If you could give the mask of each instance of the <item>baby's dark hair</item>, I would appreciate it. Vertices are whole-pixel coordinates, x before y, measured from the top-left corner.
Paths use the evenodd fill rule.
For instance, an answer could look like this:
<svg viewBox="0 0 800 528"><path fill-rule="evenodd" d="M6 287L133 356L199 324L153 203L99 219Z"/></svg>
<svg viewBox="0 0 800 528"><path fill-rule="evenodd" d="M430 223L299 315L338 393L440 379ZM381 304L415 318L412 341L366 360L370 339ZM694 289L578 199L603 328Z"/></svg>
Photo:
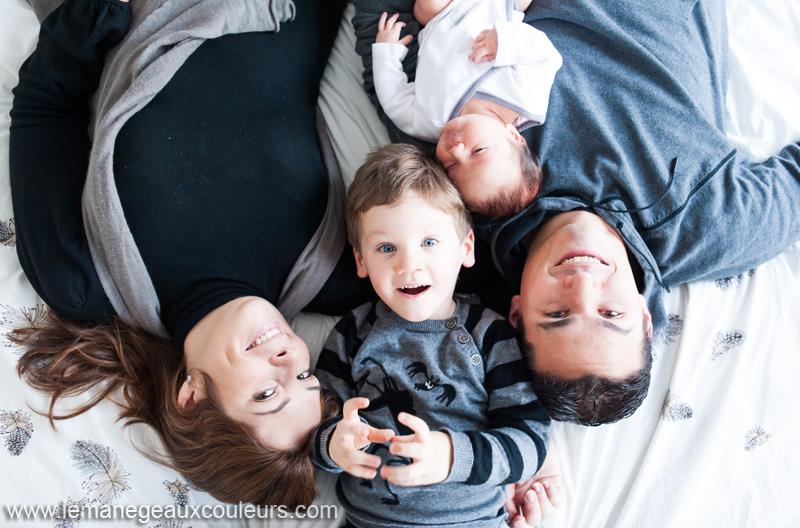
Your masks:
<svg viewBox="0 0 800 528"><path fill-rule="evenodd" d="M533 202L538 195L541 186L542 172L538 158L528 147L526 143L514 143L518 150L520 170L522 175L522 179L519 186L511 189L503 189L483 202L471 205L472 211L491 218L499 218L518 213Z"/></svg>

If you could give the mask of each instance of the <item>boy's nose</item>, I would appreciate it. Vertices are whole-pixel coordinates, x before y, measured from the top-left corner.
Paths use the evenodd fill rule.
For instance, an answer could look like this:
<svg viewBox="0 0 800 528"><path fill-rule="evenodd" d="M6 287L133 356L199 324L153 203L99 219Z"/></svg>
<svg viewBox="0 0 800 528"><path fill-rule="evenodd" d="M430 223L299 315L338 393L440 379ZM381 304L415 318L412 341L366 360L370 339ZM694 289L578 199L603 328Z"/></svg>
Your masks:
<svg viewBox="0 0 800 528"><path fill-rule="evenodd" d="M421 270L421 262L419 258L418 252L408 251L403 253L402 257L397 261L396 272L401 275L414 273L415 272Z"/></svg>

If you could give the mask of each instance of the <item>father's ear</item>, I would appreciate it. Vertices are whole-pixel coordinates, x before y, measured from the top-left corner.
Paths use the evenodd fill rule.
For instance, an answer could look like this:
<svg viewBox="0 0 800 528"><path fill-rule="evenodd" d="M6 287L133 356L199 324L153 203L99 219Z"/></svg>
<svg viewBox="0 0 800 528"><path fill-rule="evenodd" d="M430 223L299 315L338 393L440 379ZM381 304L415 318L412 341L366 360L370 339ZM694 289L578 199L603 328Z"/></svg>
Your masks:
<svg viewBox="0 0 800 528"><path fill-rule="evenodd" d="M194 388L190 386L188 378L182 383L178 396L178 404L182 409L191 411L197 403L196 399L198 395Z"/></svg>
<svg viewBox="0 0 800 528"><path fill-rule="evenodd" d="M358 250L353 246L353 251L356 263L357 269L357 273L358 277L363 278L368 278L368 273L366 267L360 254Z"/></svg>
<svg viewBox="0 0 800 528"><path fill-rule="evenodd" d="M515 329L519 330L518 319L521 315L520 310L520 295L514 295L511 300L511 304L508 319L509 321Z"/></svg>
<svg viewBox="0 0 800 528"><path fill-rule="evenodd" d="M643 314L643 325L645 326L648 337L652 340L653 334L653 330L652 317L647 306L647 302L643 295L640 294L641 301Z"/></svg>

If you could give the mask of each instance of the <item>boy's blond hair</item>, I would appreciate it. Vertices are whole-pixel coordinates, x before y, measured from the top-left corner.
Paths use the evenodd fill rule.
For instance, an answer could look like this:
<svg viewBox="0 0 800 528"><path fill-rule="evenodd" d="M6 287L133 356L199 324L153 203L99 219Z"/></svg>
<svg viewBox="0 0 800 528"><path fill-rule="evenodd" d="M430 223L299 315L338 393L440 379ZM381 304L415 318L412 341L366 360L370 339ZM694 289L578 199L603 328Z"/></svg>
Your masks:
<svg viewBox="0 0 800 528"><path fill-rule="evenodd" d="M472 226L470 216L458 192L439 163L418 146L406 144L389 144L375 150L368 155L366 160L358 170L348 192L345 211L348 237L355 249L361 252L360 241L362 215L373 207L394 204L411 195L419 197L433 207L453 216L457 235L462 239L467 236Z"/></svg>

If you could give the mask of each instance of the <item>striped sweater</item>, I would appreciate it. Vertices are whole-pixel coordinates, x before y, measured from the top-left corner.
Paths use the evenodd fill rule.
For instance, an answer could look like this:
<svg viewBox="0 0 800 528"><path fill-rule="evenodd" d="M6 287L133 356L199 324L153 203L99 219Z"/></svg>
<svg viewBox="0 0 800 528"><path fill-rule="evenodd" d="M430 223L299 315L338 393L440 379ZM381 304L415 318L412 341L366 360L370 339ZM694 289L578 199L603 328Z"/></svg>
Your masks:
<svg viewBox="0 0 800 528"><path fill-rule="evenodd" d="M397 487L378 477L368 482L342 472L336 490L350 522L361 528L423 524L427 526L498 527L505 522L503 486L529 477L541 466L549 441L550 420L531 388L527 366L519 350L516 333L509 322L487 308L457 300L456 312L450 319L409 322L394 314L381 300L361 306L343 318L332 331L318 361L316 373L323 385L343 401L356 396L370 398L371 406L358 414L373 427L394 429L399 435L412 432L397 421L397 413L404 411L422 418L432 430L447 431L453 442L453 463L447 480L433 486ZM314 458L318 466L326 471L341 472L328 455L328 441L341 416L323 423L315 436ZM366 450L380 456L387 465L409 464L411 460L388 454L388 445L372 444Z"/></svg>

